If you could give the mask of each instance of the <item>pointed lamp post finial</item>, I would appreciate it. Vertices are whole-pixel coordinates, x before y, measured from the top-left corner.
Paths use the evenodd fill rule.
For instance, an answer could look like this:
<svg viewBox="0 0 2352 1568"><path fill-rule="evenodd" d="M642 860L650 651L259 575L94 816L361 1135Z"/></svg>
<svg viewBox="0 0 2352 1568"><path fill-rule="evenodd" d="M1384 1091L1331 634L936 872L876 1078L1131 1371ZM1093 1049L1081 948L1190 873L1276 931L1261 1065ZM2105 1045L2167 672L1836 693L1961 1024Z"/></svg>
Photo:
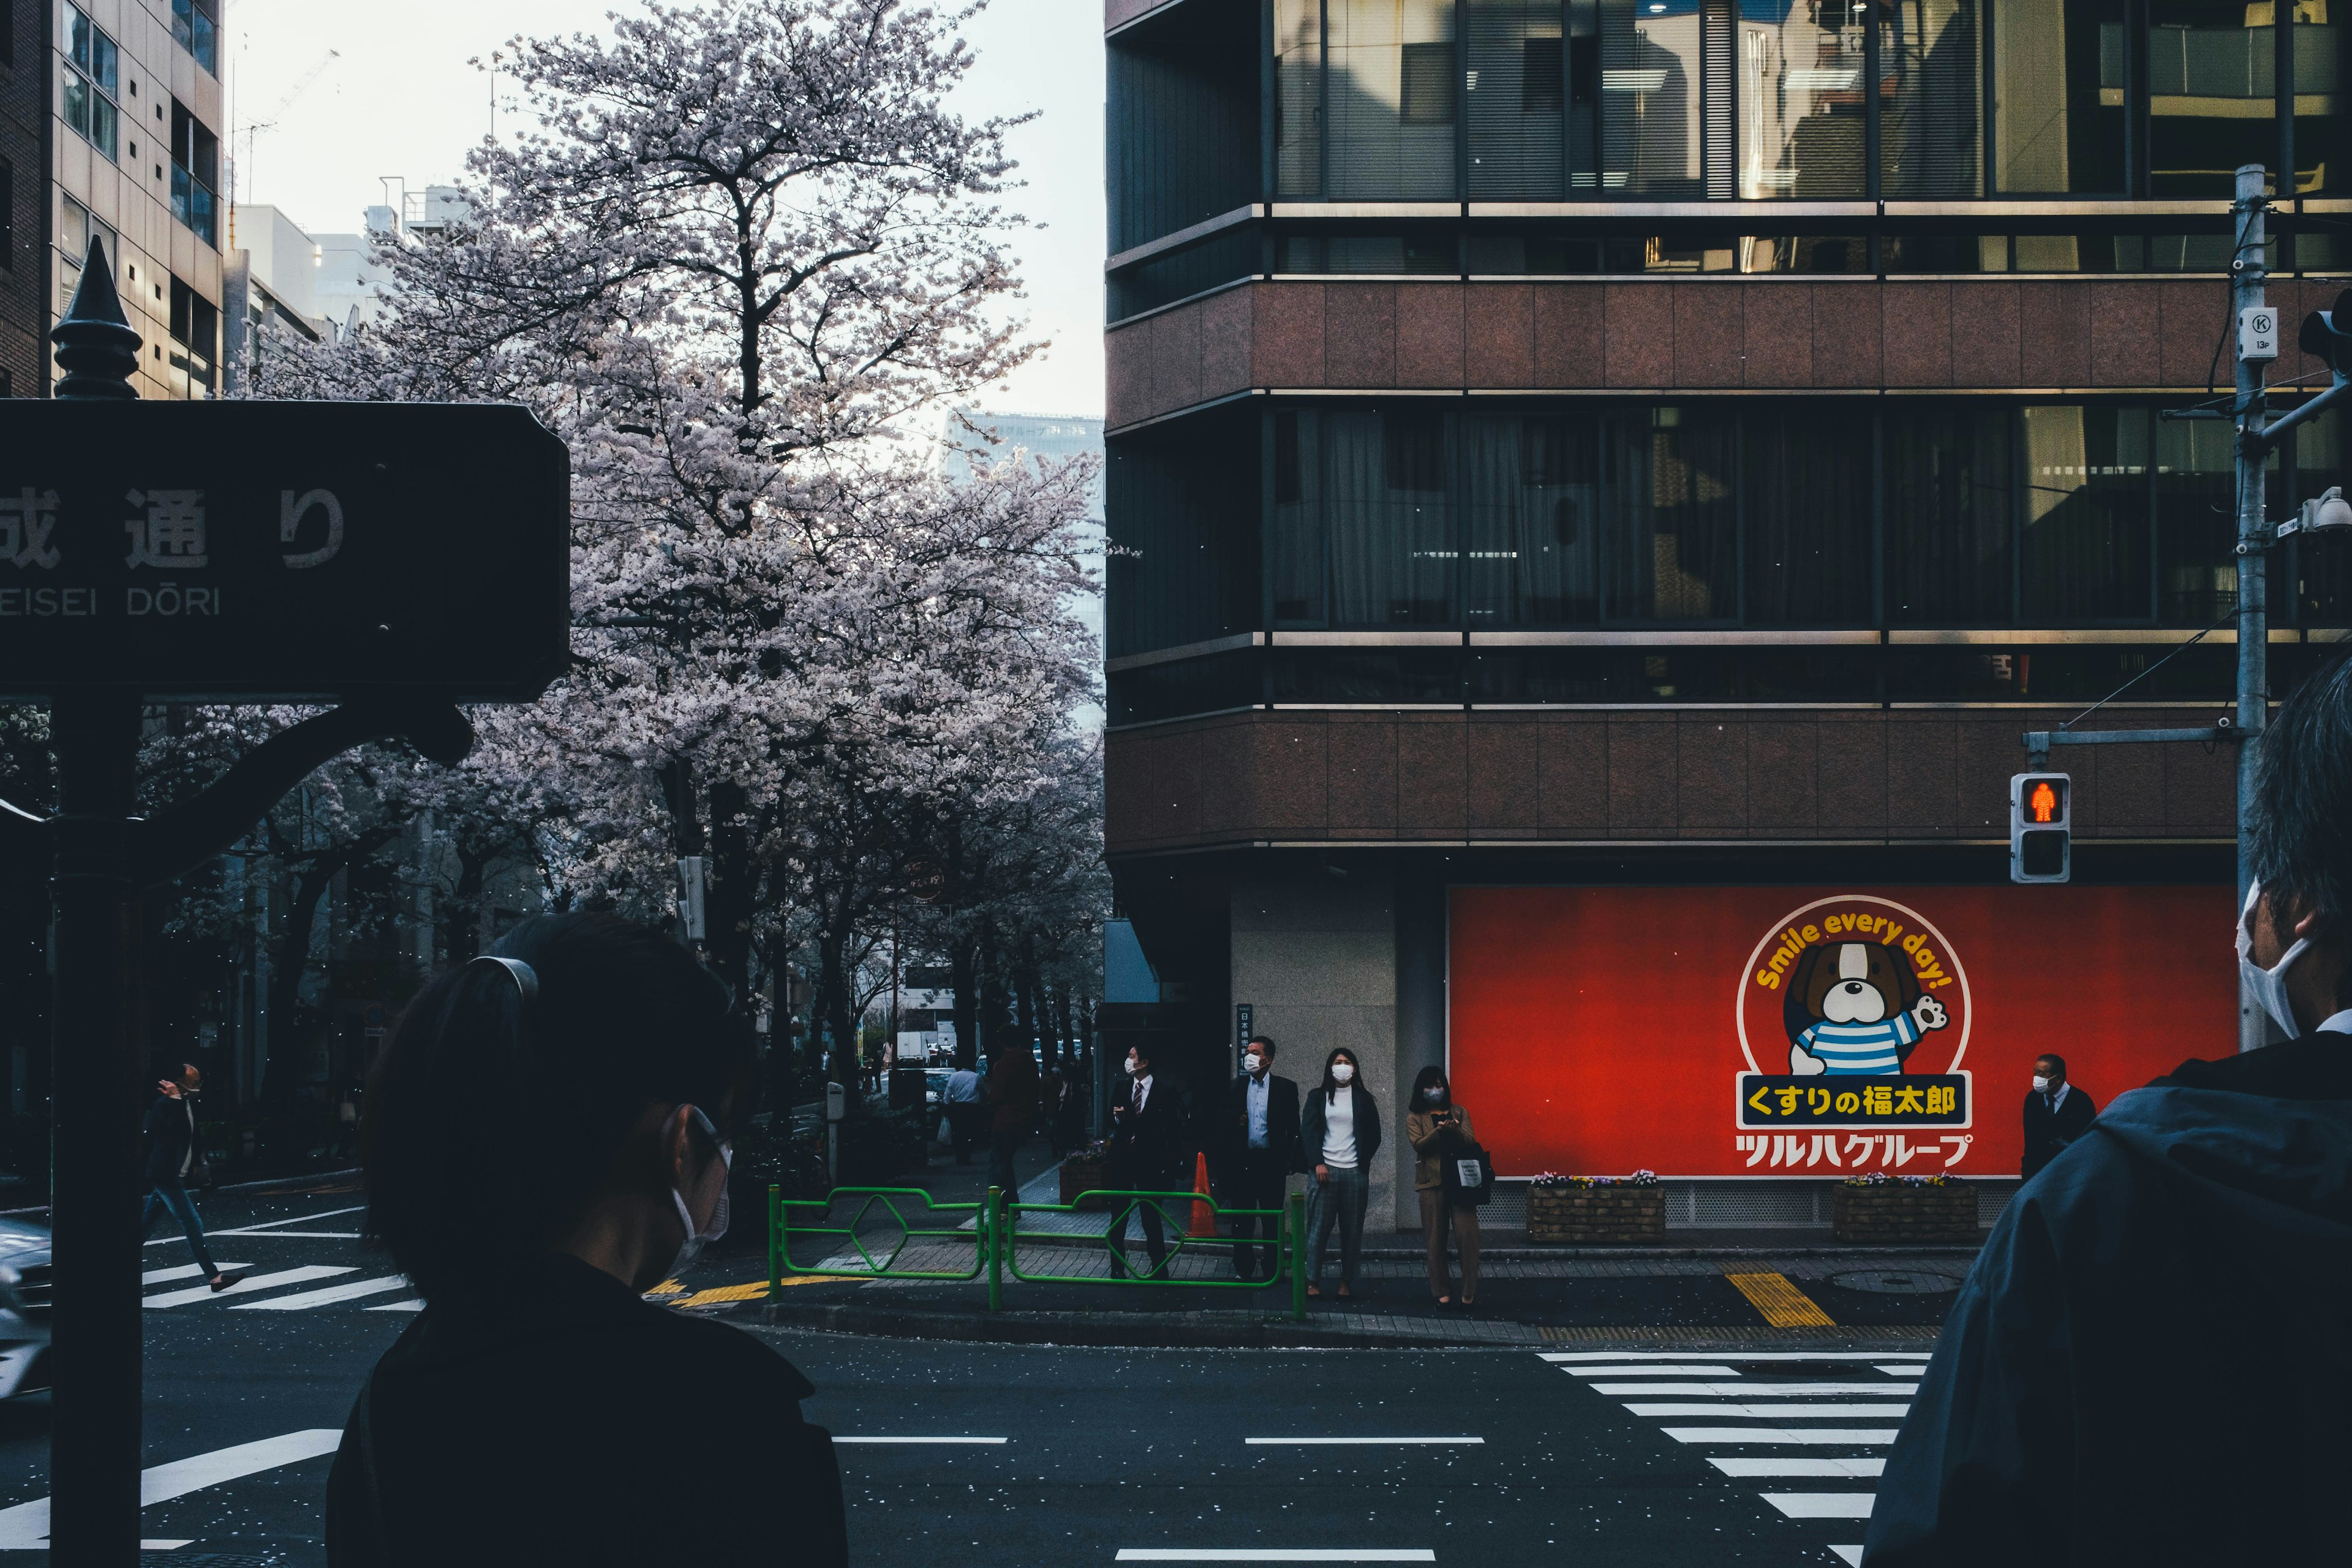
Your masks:
<svg viewBox="0 0 2352 1568"><path fill-rule="evenodd" d="M138 365L142 340L127 321L101 239L91 237L79 287L64 318L53 328L54 359L67 374L54 394L59 399L137 399L130 376Z"/></svg>

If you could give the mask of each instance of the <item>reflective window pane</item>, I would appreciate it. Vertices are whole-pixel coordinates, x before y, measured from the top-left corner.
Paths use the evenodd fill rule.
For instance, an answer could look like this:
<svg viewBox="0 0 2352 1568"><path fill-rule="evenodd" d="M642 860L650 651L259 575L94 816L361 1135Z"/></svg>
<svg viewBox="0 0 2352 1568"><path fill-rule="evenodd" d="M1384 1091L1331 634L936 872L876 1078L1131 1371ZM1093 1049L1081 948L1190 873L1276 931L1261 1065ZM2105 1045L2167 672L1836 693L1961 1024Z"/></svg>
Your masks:
<svg viewBox="0 0 2352 1568"><path fill-rule="evenodd" d="M1898 0L1880 12L1882 195L1895 199L1969 198L1982 195L1980 105L1982 85L1976 0Z"/></svg>
<svg viewBox="0 0 2352 1568"><path fill-rule="evenodd" d="M2155 428L2156 491L2159 576L2158 619L2171 625L2203 626L2233 611L2238 598L2235 545L2233 432L2226 422L2159 422ZM2278 465L2274 453L2270 466L2274 475ZM2273 504L2273 515L2289 510Z"/></svg>
<svg viewBox="0 0 2352 1568"><path fill-rule="evenodd" d="M2011 618L2012 580L2011 546L2014 500L2011 413L2000 409L1931 406L1890 409L1885 416L1886 616L1895 625L2006 625Z"/></svg>
<svg viewBox="0 0 2352 1568"><path fill-rule="evenodd" d="M1599 519L1594 426L1589 416L1467 416L1461 426L1466 480L1465 592L1470 627L1591 623L1599 617Z"/></svg>
<svg viewBox="0 0 2352 1568"><path fill-rule="evenodd" d="M2329 0L2293 0L2294 99L2296 195L2336 194L2352 190L2352 163L2347 163L2347 137L2352 137L2352 124L2341 98L2347 78L2344 57L2352 32L2329 7ZM2249 5L2250 22L2274 6L2257 0ZM2274 152L2264 163L2274 162Z"/></svg>
<svg viewBox="0 0 2352 1568"><path fill-rule="evenodd" d="M1600 185L1601 191L1702 195L1702 26L1698 0L1601 0L1598 8L1600 47Z"/></svg>
<svg viewBox="0 0 2352 1568"><path fill-rule="evenodd" d="M1738 36L1740 195L1743 198L1861 196L1866 194L1864 161L1864 9L1848 0L1740 0Z"/></svg>
<svg viewBox="0 0 2352 1568"><path fill-rule="evenodd" d="M1278 624L1321 625L1325 620L1325 533L1321 512L1320 457L1320 415L1313 410L1276 413L1274 422L1274 522L1270 561L1274 620Z"/></svg>
<svg viewBox="0 0 2352 1568"><path fill-rule="evenodd" d="M1737 615L1736 515L1733 489L1735 440L1732 413L1717 407L1669 405L1615 416L1607 423L1601 448L1601 490L1607 554L1605 617L1621 621L1727 621Z"/></svg>
<svg viewBox="0 0 2352 1568"><path fill-rule="evenodd" d="M1868 409L1837 403L1795 402L1750 413L1743 429L1747 574L1746 623L1753 625L1866 624L1873 614L1872 423Z"/></svg>
<svg viewBox="0 0 2352 1568"><path fill-rule="evenodd" d="M1449 522L1450 460L1444 415L1433 410L1404 408L1383 412L1334 412L1324 415L1324 511L1329 542L1333 625L1386 626L1453 625L1456 620L1455 555Z"/></svg>
<svg viewBox="0 0 2352 1568"><path fill-rule="evenodd" d="M2061 626L2074 622L2147 619L2151 614L2148 550L2149 410L2073 405L2030 405L2022 411L2026 489L2021 570L2022 614L2029 624Z"/></svg>
<svg viewBox="0 0 2352 1568"><path fill-rule="evenodd" d="M1556 200L1563 194L1566 63L1562 33L1563 7L1555 0L1467 0L1468 72L1465 80L1468 110L1470 198Z"/></svg>
<svg viewBox="0 0 2352 1568"><path fill-rule="evenodd" d="M1425 199L1455 195L1453 0L1328 0L1328 69L1329 195L1336 199Z"/></svg>
<svg viewBox="0 0 2352 1568"><path fill-rule="evenodd" d="M1321 175L1321 0L1277 0L1276 14L1276 153L1277 190L1280 195L1311 197L1319 195Z"/></svg>
<svg viewBox="0 0 2352 1568"><path fill-rule="evenodd" d="M2124 44L2121 0L1994 0L1990 42L1993 106L1993 184L1998 192L2025 194L2119 193L2123 190Z"/></svg>
<svg viewBox="0 0 2352 1568"><path fill-rule="evenodd" d="M2149 195L2158 198L2229 200L2233 195L2235 168L2245 163L2274 164L2278 148L2275 112L2274 33L2266 14L2256 26L2244 0L2148 0Z"/></svg>

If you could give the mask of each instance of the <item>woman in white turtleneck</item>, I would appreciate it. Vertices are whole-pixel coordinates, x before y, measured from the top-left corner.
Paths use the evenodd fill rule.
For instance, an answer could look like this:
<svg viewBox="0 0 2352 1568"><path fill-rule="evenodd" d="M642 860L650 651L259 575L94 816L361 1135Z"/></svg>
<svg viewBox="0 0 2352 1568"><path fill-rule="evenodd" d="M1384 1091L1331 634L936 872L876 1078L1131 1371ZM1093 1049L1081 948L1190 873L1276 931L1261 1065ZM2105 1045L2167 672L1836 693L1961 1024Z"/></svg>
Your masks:
<svg viewBox="0 0 2352 1568"><path fill-rule="evenodd" d="M1308 1296L1320 1296L1319 1280L1330 1232L1336 1222L1340 1234L1341 1279L1337 1294L1350 1299L1360 1273L1362 1229L1366 1211L1369 1173L1382 1140L1378 1104L1360 1080L1356 1058L1343 1047L1330 1052L1321 1086L1307 1094L1301 1114L1302 1145L1314 1164L1308 1226L1312 1238Z"/></svg>

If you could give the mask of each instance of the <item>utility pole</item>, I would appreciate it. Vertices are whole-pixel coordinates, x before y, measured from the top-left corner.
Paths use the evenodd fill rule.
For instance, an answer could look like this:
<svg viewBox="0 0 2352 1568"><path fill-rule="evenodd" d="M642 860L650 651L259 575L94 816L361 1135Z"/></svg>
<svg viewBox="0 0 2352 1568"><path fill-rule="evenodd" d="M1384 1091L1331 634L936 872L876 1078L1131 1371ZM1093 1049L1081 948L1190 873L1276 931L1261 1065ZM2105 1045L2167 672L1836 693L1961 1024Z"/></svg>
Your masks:
<svg viewBox="0 0 2352 1568"><path fill-rule="evenodd" d="M2247 842L2259 744L2267 720L2267 554L2273 540L2265 516L2267 442L2266 374L2269 362L2240 353L2235 359L2237 632L2237 706L2236 898L2242 908L2252 883ZM2232 320L2242 324L2266 305L2264 169L2257 163L2236 169L2233 207ZM2239 1001L2239 1048L2242 1053L2266 1043L2266 1015L2242 984Z"/></svg>

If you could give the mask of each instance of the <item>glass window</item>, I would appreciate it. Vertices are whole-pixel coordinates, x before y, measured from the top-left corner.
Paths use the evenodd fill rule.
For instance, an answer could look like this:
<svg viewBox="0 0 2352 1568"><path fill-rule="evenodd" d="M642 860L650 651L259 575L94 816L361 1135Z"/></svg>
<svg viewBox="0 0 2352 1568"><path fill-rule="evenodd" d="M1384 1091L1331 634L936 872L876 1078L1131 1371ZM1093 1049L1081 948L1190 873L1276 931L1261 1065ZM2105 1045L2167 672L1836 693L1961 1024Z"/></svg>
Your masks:
<svg viewBox="0 0 2352 1568"><path fill-rule="evenodd" d="M2203 626L2235 609L2236 597L2233 432L2227 423L2172 421L2155 425L2156 505L2159 569L2158 619L2168 624ZM2275 475L2278 457L2273 452L2269 467ZM2273 515L2289 510L2273 504ZM2277 496L2275 478L2270 494Z"/></svg>
<svg viewBox="0 0 2352 1568"><path fill-rule="evenodd" d="M2348 121L2339 96L2346 78L2344 56L2348 30L2330 16L2328 0L2294 0L2293 17L2295 190L2298 195L2339 194L2352 187L2352 165L2347 165L2347 140ZM2249 26L2271 21L2272 0L2254 0L2247 5Z"/></svg>
<svg viewBox="0 0 2352 1568"><path fill-rule="evenodd" d="M1775 272L1842 274L1871 273L1870 245L1866 237L1780 236L1741 239L1738 270L1756 273Z"/></svg>
<svg viewBox="0 0 2352 1568"><path fill-rule="evenodd" d="M1703 195L1702 32L1699 0L1598 0L1600 52L1600 187L1604 191Z"/></svg>
<svg viewBox="0 0 2352 1568"><path fill-rule="evenodd" d="M216 73L216 57L215 0L173 0L173 29L174 37L207 72Z"/></svg>
<svg viewBox="0 0 2352 1568"><path fill-rule="evenodd" d="M1898 199L1969 198L1982 195L1979 111L1983 79L1979 57L1976 0L1895 0L1880 10L1882 195Z"/></svg>
<svg viewBox="0 0 2352 1568"><path fill-rule="evenodd" d="M1604 427L1601 481L1607 543L1605 616L1619 621L1728 621L1737 615L1734 425L1730 412L1704 405L1668 405L1612 417Z"/></svg>
<svg viewBox="0 0 2352 1568"><path fill-rule="evenodd" d="M2143 409L2031 405L2023 410L2026 497L2021 568L2022 614L2028 624L2054 626L2082 621L2144 620L2151 615L2148 548L2149 411Z"/></svg>
<svg viewBox="0 0 2352 1568"><path fill-rule="evenodd" d="M76 6L68 4L65 10L68 58L109 97L119 96L118 53L115 42Z"/></svg>
<svg viewBox="0 0 2352 1568"><path fill-rule="evenodd" d="M1868 408L1824 402L1787 404L1748 416L1744 430L1746 601L1744 620L1749 625L1867 624L1873 616L1872 474L1872 421Z"/></svg>
<svg viewBox="0 0 2352 1568"><path fill-rule="evenodd" d="M1599 617L1598 512L1595 433L1591 418L1575 416L1465 417L1461 433L1466 478L1465 593L1470 627L1595 622Z"/></svg>
<svg viewBox="0 0 2352 1568"><path fill-rule="evenodd" d="M2014 483L2011 414L2005 409L1913 406L1888 410L1884 426L1886 616L1895 625L2006 625L2011 620Z"/></svg>
<svg viewBox="0 0 2352 1568"><path fill-rule="evenodd" d="M1325 579L1325 538L1320 504L1320 415L1314 411L1280 412L1274 416L1274 531L1270 563L1275 622L1321 626L1326 620Z"/></svg>
<svg viewBox="0 0 2352 1568"><path fill-rule="evenodd" d="M110 160L117 157L118 115L113 99L118 89L119 68L118 53L113 39L98 28L76 6L65 6L66 52L70 64L64 69L60 89L60 111L67 123Z"/></svg>
<svg viewBox="0 0 2352 1568"><path fill-rule="evenodd" d="M1468 69L1465 81L1468 121L1471 199L1559 199L1564 189L1566 63L1562 33L1563 7L1555 0L1469 0L1467 16Z"/></svg>
<svg viewBox="0 0 2352 1568"><path fill-rule="evenodd" d="M1853 0L1740 0L1738 27L1740 196L1750 199L1793 196L1819 199L1865 195L1864 121L1865 108L1864 7Z"/></svg>
<svg viewBox="0 0 2352 1568"><path fill-rule="evenodd" d="M2234 168L2245 163L2275 164L2277 158L2274 32L2266 15L2257 26L2244 0L2148 0L2147 12L2149 139L2149 195L2159 198L2229 200L2234 194Z"/></svg>
<svg viewBox="0 0 2352 1568"><path fill-rule="evenodd" d="M1333 625L1370 626L1442 626L1457 623L1455 554L1449 521L1450 462L1445 417L1435 410L1404 409L1324 414L1324 514L1328 531Z"/></svg>
<svg viewBox="0 0 2352 1568"><path fill-rule="evenodd" d="M1284 195L1316 197L1321 189L1322 0L1277 0L1276 21L1276 145L1277 192Z"/></svg>
<svg viewBox="0 0 2352 1568"><path fill-rule="evenodd" d="M2009 237L2001 236L1904 235L1888 233L1881 237L1881 252L1884 268L1889 273L1998 273L2011 270Z"/></svg>
<svg viewBox="0 0 2352 1568"><path fill-rule="evenodd" d="M1336 199L1415 199L1453 197L1455 190L1453 0L1328 0L1328 53L1329 195Z"/></svg>
<svg viewBox="0 0 2352 1568"><path fill-rule="evenodd" d="M1993 175L1997 191L2020 194L2119 193L2123 190L2124 47L2121 0L1998 0L1992 14Z"/></svg>

